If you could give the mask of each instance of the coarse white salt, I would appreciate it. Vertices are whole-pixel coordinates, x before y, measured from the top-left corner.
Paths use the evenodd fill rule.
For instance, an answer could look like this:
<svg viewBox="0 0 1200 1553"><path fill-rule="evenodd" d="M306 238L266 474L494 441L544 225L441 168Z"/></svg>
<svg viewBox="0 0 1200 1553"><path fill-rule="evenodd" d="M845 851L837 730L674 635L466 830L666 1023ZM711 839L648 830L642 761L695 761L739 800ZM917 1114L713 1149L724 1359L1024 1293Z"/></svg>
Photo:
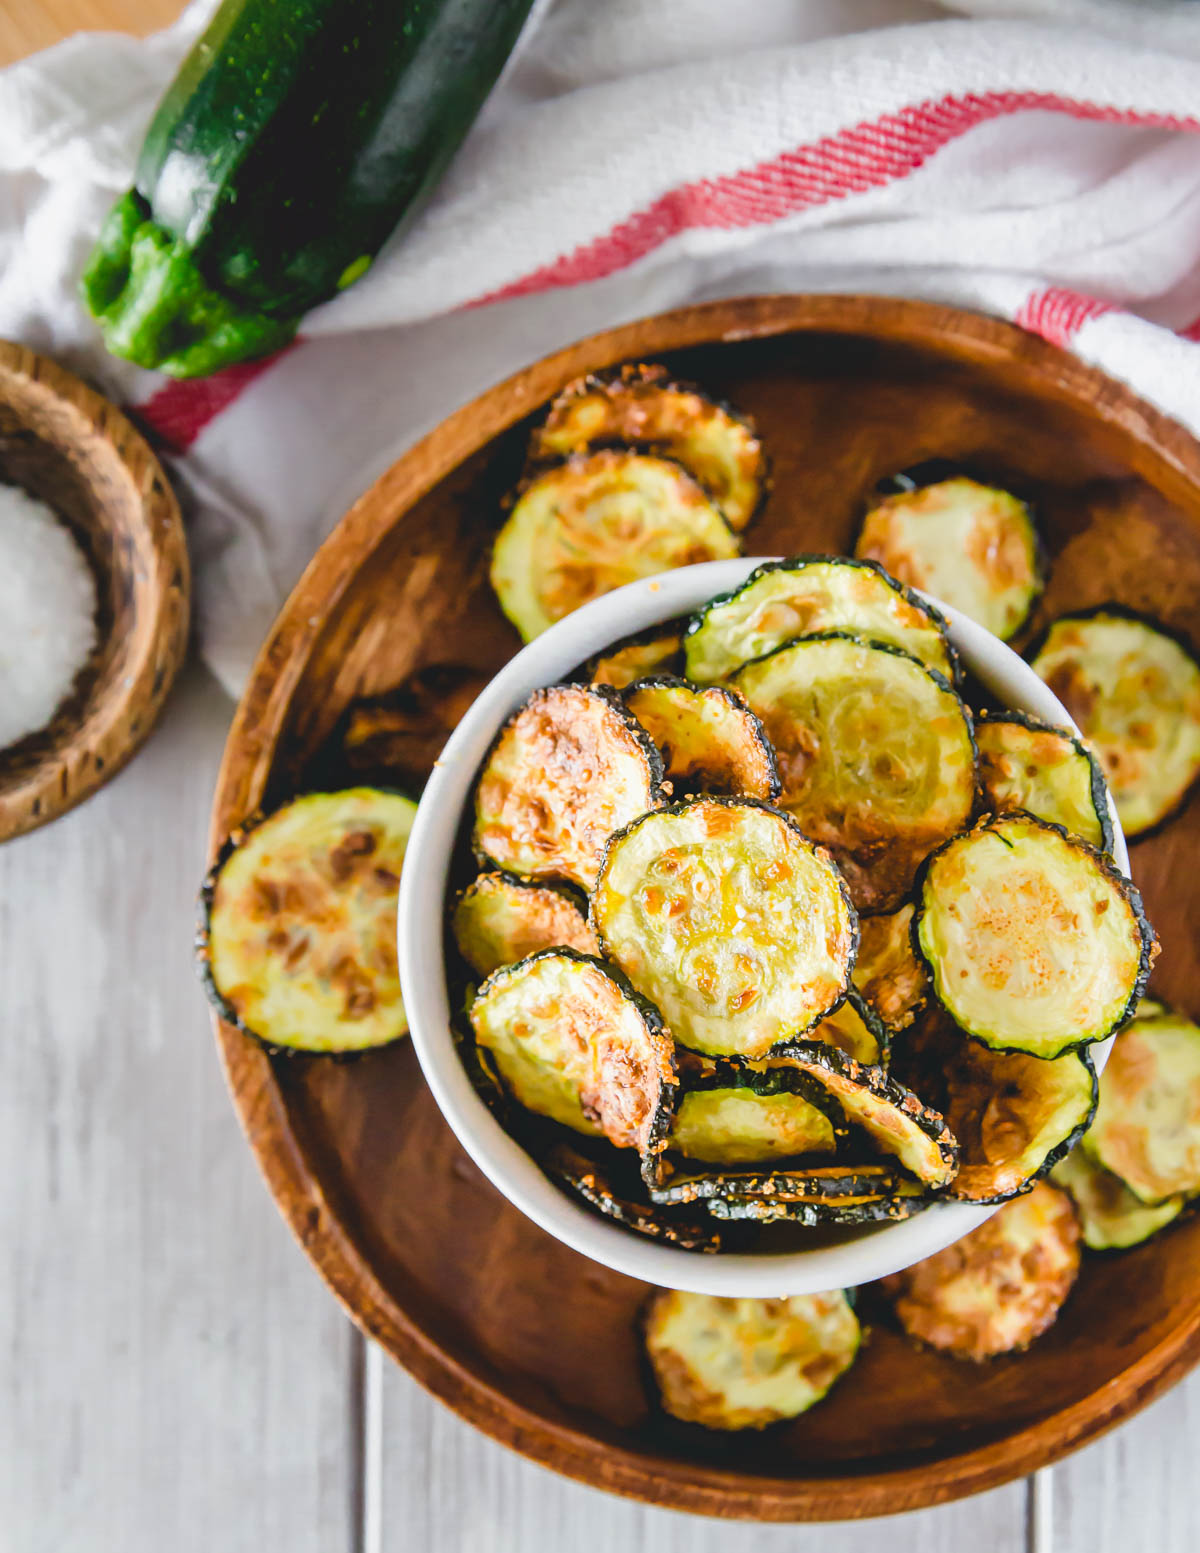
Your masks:
<svg viewBox="0 0 1200 1553"><path fill-rule="evenodd" d="M0 746L7 746L48 724L94 650L97 640L95 579L84 555L68 528L50 507L16 486L0 484Z"/></svg>

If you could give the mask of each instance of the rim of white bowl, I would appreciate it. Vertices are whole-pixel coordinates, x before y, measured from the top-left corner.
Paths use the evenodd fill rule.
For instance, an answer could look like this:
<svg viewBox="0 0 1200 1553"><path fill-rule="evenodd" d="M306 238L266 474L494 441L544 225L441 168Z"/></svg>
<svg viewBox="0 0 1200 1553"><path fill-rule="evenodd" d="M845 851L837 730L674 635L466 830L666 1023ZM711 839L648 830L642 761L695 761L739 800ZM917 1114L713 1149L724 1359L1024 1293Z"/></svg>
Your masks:
<svg viewBox="0 0 1200 1553"><path fill-rule="evenodd" d="M939 1202L907 1221L862 1228L835 1243L792 1252L699 1254L647 1239L569 1199L501 1126L474 1088L453 1042L443 940L449 867L464 809L470 800L480 764L502 724L533 690L553 683L620 638L691 611L736 586L771 556L698 564L633 583L584 605L529 644L501 669L470 708L448 741L424 790L408 843L398 904L398 950L403 995L414 1048L435 1100L465 1151L501 1194L542 1229L591 1260L648 1283L712 1295L770 1297L811 1293L873 1281L943 1249L985 1221L997 1208ZM1075 727L1058 699L1015 652L960 612L931 598L944 615L965 667L1006 706L1048 721ZM1115 862L1128 873L1126 843L1110 799ZM1102 1069L1112 1040L1090 1049L1098 1072Z"/></svg>

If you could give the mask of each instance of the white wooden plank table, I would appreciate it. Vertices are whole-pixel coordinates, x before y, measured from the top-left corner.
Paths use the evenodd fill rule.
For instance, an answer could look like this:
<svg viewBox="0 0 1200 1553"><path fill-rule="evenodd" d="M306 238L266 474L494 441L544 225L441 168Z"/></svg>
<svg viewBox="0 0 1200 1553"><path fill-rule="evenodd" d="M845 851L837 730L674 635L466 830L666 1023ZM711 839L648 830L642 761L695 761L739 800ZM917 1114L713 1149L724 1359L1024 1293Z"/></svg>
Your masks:
<svg viewBox="0 0 1200 1553"><path fill-rule="evenodd" d="M134 765L92 801L47 829L0 848L0 1242L5 1260L0 1302L0 1553L485 1553L817 1553L1130 1553L1194 1553L1200 1545L1200 1491L1193 1463L1200 1417L1200 1376L1176 1390L1146 1414L1052 1472L959 1504L882 1521L827 1527L768 1527L711 1522L612 1499L534 1467L461 1423L355 1333L294 1244L267 1197L226 1095L189 950L211 789L231 707L200 669L189 671L162 724Z"/></svg>

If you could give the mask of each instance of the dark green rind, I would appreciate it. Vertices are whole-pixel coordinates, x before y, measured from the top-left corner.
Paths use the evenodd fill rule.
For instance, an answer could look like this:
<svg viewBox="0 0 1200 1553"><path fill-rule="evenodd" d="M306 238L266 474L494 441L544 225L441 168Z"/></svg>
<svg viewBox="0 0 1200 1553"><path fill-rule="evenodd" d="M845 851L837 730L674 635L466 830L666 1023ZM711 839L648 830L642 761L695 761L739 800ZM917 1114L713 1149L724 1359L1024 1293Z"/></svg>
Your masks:
<svg viewBox="0 0 1200 1553"><path fill-rule="evenodd" d="M941 1160L953 1170L958 1165L959 1149L943 1115L925 1103L881 1066L863 1064L836 1048L823 1043L799 1041L790 1043L782 1054L808 1062L868 1090L872 1096L893 1106L900 1111L935 1143ZM862 1125L843 1112L847 1125L865 1131ZM898 1162L894 1169L902 1176L908 1174ZM835 1093L829 1096L835 1107L841 1108ZM942 1196L948 1188L929 1188Z"/></svg>
<svg viewBox="0 0 1200 1553"><path fill-rule="evenodd" d="M656 1006L635 989L618 967L597 957L586 955L568 947L557 947L540 951L510 965L500 967L484 980L477 992L477 998L485 996L492 988L538 961L549 958L564 958L594 967L604 974L633 1006L649 1030L653 1033L672 1039ZM647 1161L664 1150L673 1122L679 1094L677 1075L673 1075L670 1081L660 1081L659 1103L651 1120L645 1146L640 1152L644 1169Z"/></svg>
<svg viewBox="0 0 1200 1553"><path fill-rule="evenodd" d="M717 397L690 381L673 377L663 369L661 378L655 374L654 364L638 362L590 372L577 381L577 393L607 389L611 384L624 382L656 388L666 392L677 392L695 395L749 431L759 443L762 457L758 500L739 532L744 532L761 513L772 488L773 478L771 461L753 420L728 401ZM539 455L533 452L534 443L550 415L560 402L565 402L575 384L569 384L552 399L530 437L528 468L539 473L560 460L559 456ZM646 440L600 439L587 445L587 451L628 448L670 457L662 445ZM721 511L720 503L697 474L692 476Z"/></svg>
<svg viewBox="0 0 1200 1553"><path fill-rule="evenodd" d="M856 986L851 982L844 1001L852 1006L872 1037L876 1040L879 1048L878 1066L886 1069L890 1062L893 1033L874 1007L866 999Z"/></svg>
<svg viewBox="0 0 1200 1553"><path fill-rule="evenodd" d="M714 1227L683 1215L675 1216L651 1203L639 1202L629 1194L618 1192L603 1169L566 1143L555 1143L542 1161L544 1172L568 1195L580 1199L596 1212L641 1235L673 1245L683 1250L710 1253L722 1250L722 1233Z"/></svg>
<svg viewBox="0 0 1200 1553"><path fill-rule="evenodd" d="M225 0L160 103L141 151L134 190L120 202L83 279L84 298L99 318L111 349L145 366L193 377L273 349L292 336L299 316L363 274L402 215L411 215L437 182L493 86L531 8L531 0L417 0L397 7L380 0Z"/></svg>
<svg viewBox="0 0 1200 1553"><path fill-rule="evenodd" d="M769 1060L774 1057L788 1055L787 1046L839 1008L845 999L857 953L860 935L857 916L846 885L826 849L813 842L786 812L754 798L707 795L652 809L613 833L608 839L597 877L597 882L603 874L614 846L641 825L654 818L685 812L698 803L760 809L783 821L808 845L830 861L838 878L838 886L849 915L852 937L843 993L832 1006L802 1030L791 1034L754 1061ZM609 953L609 947L595 918L594 893L589 906L588 919L605 954Z"/></svg>
<svg viewBox="0 0 1200 1553"><path fill-rule="evenodd" d="M949 624L939 610L908 586L895 578L879 563L874 560L820 553L802 553L779 560L764 562L735 588L716 595L690 617L683 632L684 650L686 655L686 639L700 629L707 615L716 608L733 601L761 576L777 571L799 570L814 563L832 563L842 566L868 570L877 573L913 607L928 617L944 638L949 659L953 669L953 689L957 690L962 680L961 659L949 635ZM844 629L833 629L813 634L816 636L845 636L855 640L870 641L871 645L895 646L876 642L857 633ZM767 652L748 662L756 662L771 654ZM810 639L804 636L791 641ZM941 671L930 669L936 676Z"/></svg>
<svg viewBox="0 0 1200 1553"><path fill-rule="evenodd" d="M780 795L782 788L774 750L761 721L740 695L730 687L720 684L698 685L682 677L664 672L658 672L633 682L620 693L626 700L635 692L653 689L684 689L699 698L715 692L747 720L767 765L770 777L771 793L769 799L757 801L773 805ZM701 796L723 796L719 795L696 795Z"/></svg>
<svg viewBox="0 0 1200 1553"><path fill-rule="evenodd" d="M1101 616L1108 616L1140 624L1173 641L1200 668L1200 655L1195 644L1180 630L1164 623L1147 612L1116 602L1107 602L1062 614L1049 623L1023 651L1024 660L1033 667L1054 626L1070 621L1085 621ZM1154 823L1125 837L1127 843L1141 842L1158 834L1183 812L1200 782L1191 782L1179 796L1178 800Z"/></svg>
<svg viewBox="0 0 1200 1553"><path fill-rule="evenodd" d="M651 806L639 819L645 818L647 814L664 812L662 789L664 770L660 752L650 737L628 710L619 692L610 686L571 683L551 686L534 691L507 717L490 744L480 766L471 796L471 815L477 815L478 790L504 735L515 718L537 697L549 695L560 689L579 691L598 698L615 710L640 749L649 766ZM481 868L506 873L517 879L522 878L474 844L475 819L472 823L472 852ZM552 887L582 888L569 880L554 880ZM537 884L545 881L531 880Z"/></svg>
<svg viewBox="0 0 1200 1553"><path fill-rule="evenodd" d="M963 1025L964 1033L996 1052L1013 1052L1050 1060L1072 1052L1081 1053L1089 1046L1106 1039L1132 1018L1148 983L1157 941L1156 934L1146 915L1141 895L1131 880L1119 871L1112 859L1082 839L1067 832L1064 827L1038 818L1022 810L1013 810L1001 816L988 815L971 830L992 829L997 824L1017 817L1062 836L1071 846L1091 854L1129 904L1139 929L1141 948L1138 973L1129 998L1119 1017L1103 1033L1066 1043L1053 1053L1030 1053L1023 1048L998 1045ZM927 856L918 872L915 884L916 905L910 927L910 935L915 954L928 971L934 998L940 1003L936 970L924 952L920 940L920 927L924 914L923 890L926 877L935 859L961 837L950 838Z"/></svg>
<svg viewBox="0 0 1200 1553"><path fill-rule="evenodd" d="M1005 723L1017 725L1030 731L1054 734L1068 741L1079 755L1087 761L1089 769L1091 798L1102 832L1102 850L1107 854L1111 854L1114 842L1107 784L1096 758L1076 734L1066 727L1045 722L1022 712L1012 710L996 713L985 710L975 715L978 723Z"/></svg>
<svg viewBox="0 0 1200 1553"><path fill-rule="evenodd" d="M203 878L197 898L197 923L193 941L194 961L198 978L210 1004L222 1021L258 1043L273 1057L316 1058L329 1062L350 1062L397 1043L408 1036L408 1025L394 1036L375 1045L334 1052L286 1045L261 1035L247 1025L216 986L210 959L210 925L214 893L220 873L231 856L262 823L293 802L319 796L337 797L336 791L297 793L269 812L258 811L230 832L218 850L215 860ZM375 787L375 792L413 802L409 795L399 790Z"/></svg>
<svg viewBox="0 0 1200 1553"><path fill-rule="evenodd" d="M902 1186L912 1184L919 1193L923 1190L902 1169L870 1163L846 1164L824 1161L807 1167L711 1170L697 1173L661 1187L649 1186L651 1200L662 1206L677 1206L716 1199L740 1198L771 1202L870 1197L879 1198L896 1193Z"/></svg>

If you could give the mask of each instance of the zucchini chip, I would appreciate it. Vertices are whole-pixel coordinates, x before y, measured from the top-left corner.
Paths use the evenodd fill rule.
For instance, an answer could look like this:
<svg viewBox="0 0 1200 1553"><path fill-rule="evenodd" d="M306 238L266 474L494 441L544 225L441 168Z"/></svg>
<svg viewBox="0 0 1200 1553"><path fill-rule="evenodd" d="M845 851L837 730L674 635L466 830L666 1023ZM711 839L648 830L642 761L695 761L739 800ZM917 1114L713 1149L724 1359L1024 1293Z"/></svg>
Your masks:
<svg viewBox="0 0 1200 1553"><path fill-rule="evenodd" d="M971 1041L943 1016L929 1020L908 1038L904 1057L904 1078L937 1101L960 1146L959 1169L947 1192L953 1197L982 1204L996 1203L1025 1192L1076 1144L1094 1117L1098 1094L1097 1077L1087 1052L1069 1052L1049 1062L1023 1053L996 1052Z"/></svg>
<svg viewBox="0 0 1200 1553"><path fill-rule="evenodd" d="M650 1296L644 1319L644 1343L664 1410L682 1421L720 1430L759 1429L803 1413L821 1400L855 1360L861 1341L861 1327L843 1291L778 1299L726 1298L662 1289Z"/></svg>
<svg viewBox="0 0 1200 1553"><path fill-rule="evenodd" d="M853 985L882 1021L888 1032L894 1034L907 1029L925 1005L929 986L927 971L913 949L911 928L914 906L910 901L894 913L862 918L860 922L860 946L853 974Z"/></svg>
<svg viewBox="0 0 1200 1553"><path fill-rule="evenodd" d="M1127 839L1142 835L1165 820L1181 803L1200 773L1200 666L1195 655L1157 625L1111 604L1096 610L1060 618L1049 629L1031 665L1063 703L1100 761Z"/></svg>
<svg viewBox="0 0 1200 1553"><path fill-rule="evenodd" d="M342 726L341 753L346 766L355 774L398 773L415 782L424 782L449 736L488 681L488 675L466 666L438 663L421 670L384 695L352 702Z"/></svg>
<svg viewBox="0 0 1200 1553"><path fill-rule="evenodd" d="M803 1032L831 1011L845 995L857 943L857 922L842 880L827 853L813 845L789 818L753 800L702 798L643 815L610 839L591 901L591 918L604 950L644 995L654 1000L680 1043L706 1054L761 1058L785 1038Z"/></svg>
<svg viewBox="0 0 1200 1553"><path fill-rule="evenodd" d="M930 968L938 1000L962 1029L993 1049L1022 1051L1048 1059L1109 1036L1135 1008L1157 946L1136 890L1099 851L1055 826L1018 812L989 817L940 848L925 864L914 928L915 945Z"/></svg>
<svg viewBox="0 0 1200 1553"><path fill-rule="evenodd" d="M886 1066L890 1053L889 1033L879 1015L865 1000L852 982L845 1001L808 1033L808 1039L826 1042L859 1061L867 1064Z"/></svg>
<svg viewBox="0 0 1200 1553"><path fill-rule="evenodd" d="M944 1188L954 1177L958 1162L958 1144L944 1117L879 1066L865 1064L828 1045L807 1041L789 1044L784 1054L803 1072L808 1073L834 1101L847 1122L865 1132L876 1150L894 1156L911 1175L931 1189Z"/></svg>
<svg viewBox="0 0 1200 1553"><path fill-rule="evenodd" d="M1157 1205L1176 1195L1200 1193L1200 1027L1178 1015L1169 1013L1135 1020L1118 1035L1102 1075L1099 1104L1094 1122L1082 1145L1093 1160L1118 1176L1144 1204Z"/></svg>
<svg viewBox="0 0 1200 1553"><path fill-rule="evenodd" d="M1084 1244L1090 1249L1098 1251L1126 1249L1146 1241L1177 1218L1186 1205L1186 1198L1180 1194L1153 1206L1144 1203L1114 1174L1091 1160L1082 1147L1077 1147L1052 1170L1051 1179L1071 1195L1081 1222Z"/></svg>
<svg viewBox="0 0 1200 1553"><path fill-rule="evenodd" d="M618 1182L618 1160L611 1167L599 1165L565 1143L557 1142L548 1152L543 1162L544 1171L569 1195L577 1196L599 1213L646 1237L663 1241L689 1251L714 1252L721 1250L721 1231L710 1223L666 1210L639 1199L641 1184L635 1174L631 1180Z"/></svg>
<svg viewBox="0 0 1200 1553"><path fill-rule="evenodd" d="M677 794L705 793L756 798L769 802L779 795L779 781L774 755L758 719L738 694L722 686L694 687L682 679L664 675L635 681L623 694L627 707L653 740L662 756L666 778Z"/></svg>
<svg viewBox="0 0 1200 1553"><path fill-rule="evenodd" d="M656 628L648 633L640 633L616 644L606 652L590 660L584 671L584 677L593 685L607 685L617 690L623 690L636 681L657 673L672 674L682 667L682 632L678 629Z"/></svg>
<svg viewBox="0 0 1200 1553"><path fill-rule="evenodd" d="M919 864L930 851L969 822L976 796L975 749L969 712L944 677L897 648L832 632L792 641L737 671L733 682L762 721L774 747L783 787L782 803L806 834L829 849L846 877L855 906L866 914L896 910L910 890Z"/></svg>
<svg viewBox="0 0 1200 1553"><path fill-rule="evenodd" d="M607 841L614 831L661 803L662 764L657 749L614 692L607 689L568 685L536 691L503 728L486 762L476 793L474 844L483 858L505 870L533 879L562 879L591 890Z"/></svg>
<svg viewBox="0 0 1200 1553"><path fill-rule="evenodd" d="M361 787L297 797L262 821L231 836L204 884L201 899L203 918L197 949L206 989L221 1017L273 1048L314 1053L348 1053L386 1045L407 1033L396 959L395 924L399 879L416 805L399 794Z"/></svg>
<svg viewBox="0 0 1200 1553"><path fill-rule="evenodd" d="M851 1225L878 1222L898 1222L911 1217L929 1205L929 1200L915 1182L900 1182L882 1196L844 1197L810 1201L787 1198L764 1198L744 1197L733 1194L708 1200L706 1206L710 1216L719 1221L754 1221L761 1224L788 1222L810 1228L822 1225Z"/></svg>
<svg viewBox="0 0 1200 1553"><path fill-rule="evenodd" d="M569 949L550 949L494 972L480 989L468 1013L479 1048L488 1053L508 1093L525 1108L586 1134L606 1136L615 1146L636 1148L645 1156L661 1151L671 1124L676 1098L674 1045L657 1012L605 963Z"/></svg>
<svg viewBox="0 0 1200 1553"><path fill-rule="evenodd" d="M719 1165L755 1164L770 1160L833 1153L837 1145L835 1129L827 1114L812 1101L813 1084L789 1062L736 1063L687 1055L681 1061L681 1093L667 1148L690 1161Z"/></svg>
<svg viewBox="0 0 1200 1553"><path fill-rule="evenodd" d="M661 1185L650 1184L651 1200L665 1206L679 1206L701 1201L709 1203L720 1200L759 1201L800 1205L825 1205L836 1202L848 1205L879 1201L909 1188L920 1195L924 1189L891 1166L873 1162L841 1165L824 1162L811 1166L794 1166L786 1168L682 1173Z"/></svg>
<svg viewBox="0 0 1200 1553"><path fill-rule="evenodd" d="M942 1251L882 1281L883 1290L893 1298L897 1315L907 1334L921 1342L959 1358L979 1361L1024 1349L1053 1324L1079 1273L1081 1228L1070 1196L1045 1180L1028 1193L1011 1200L976 1230Z"/></svg>
<svg viewBox="0 0 1200 1553"><path fill-rule="evenodd" d="M707 603L689 622L684 641L688 677L702 684L724 680L745 664L794 639L835 630L897 646L952 681L957 678L958 664L940 613L886 574L876 563L821 556L800 556L759 566L740 587Z"/></svg>
<svg viewBox="0 0 1200 1553"><path fill-rule="evenodd" d="M865 516L854 554L881 564L894 577L956 607L1001 640L1008 640L1024 625L1045 585L1040 548L1029 506L1009 493L962 476L921 485L903 474L894 480L900 488L873 507Z"/></svg>
<svg viewBox="0 0 1200 1553"><path fill-rule="evenodd" d="M588 601L638 579L694 563L736 557L740 546L721 512L683 466L659 457L608 450L573 458L542 473L523 489L495 542L490 575L500 606L526 643Z"/></svg>
<svg viewBox="0 0 1200 1553"><path fill-rule="evenodd" d="M736 531L745 528L765 498L768 480L767 459L751 421L728 406L714 402L693 386L670 381L664 367L640 365L578 379L562 391L531 438L530 456L533 461L557 460L603 445L632 445L659 449L678 461L709 492Z"/></svg>
<svg viewBox="0 0 1200 1553"><path fill-rule="evenodd" d="M984 713L975 722L983 807L998 814L1022 810L1059 825L1105 852L1112 850L1113 838L1106 785L1097 761L1079 739L1066 729L1055 727L1019 713L1009 712L999 715Z"/></svg>
<svg viewBox="0 0 1200 1553"><path fill-rule="evenodd" d="M457 945L465 961L480 977L488 977L493 971L548 948L567 947L592 956L599 954L595 935L574 900L560 890L531 884L502 873L482 874L462 892L455 907L452 924Z"/></svg>

